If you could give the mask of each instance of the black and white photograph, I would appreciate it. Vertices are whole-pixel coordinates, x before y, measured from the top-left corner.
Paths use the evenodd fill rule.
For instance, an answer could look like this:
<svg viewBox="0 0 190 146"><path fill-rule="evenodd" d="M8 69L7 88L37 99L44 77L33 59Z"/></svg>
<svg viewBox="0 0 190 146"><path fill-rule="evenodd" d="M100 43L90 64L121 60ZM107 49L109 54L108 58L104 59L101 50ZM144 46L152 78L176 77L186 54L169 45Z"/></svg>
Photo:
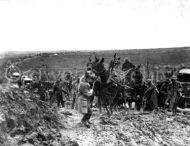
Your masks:
<svg viewBox="0 0 190 146"><path fill-rule="evenodd" d="M190 146L190 0L0 0L0 146Z"/></svg>

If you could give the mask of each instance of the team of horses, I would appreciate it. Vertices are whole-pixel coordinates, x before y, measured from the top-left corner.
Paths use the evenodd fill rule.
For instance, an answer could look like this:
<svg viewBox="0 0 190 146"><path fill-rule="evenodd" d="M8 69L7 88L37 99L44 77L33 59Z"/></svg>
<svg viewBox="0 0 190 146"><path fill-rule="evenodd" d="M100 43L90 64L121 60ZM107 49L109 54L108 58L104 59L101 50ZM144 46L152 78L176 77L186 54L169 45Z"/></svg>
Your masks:
<svg viewBox="0 0 190 146"><path fill-rule="evenodd" d="M94 91L94 95L98 97L98 104L100 112L102 112L102 108L105 108L109 116L113 114L113 109L116 109L118 105L124 105L126 108L126 104L127 102L131 108L131 102L135 102L137 110L143 109L143 98L146 87L145 83L143 80L143 76L140 70L140 65L137 66L128 70L124 78L119 81L115 81L114 78L118 76L114 74L115 67L116 68L121 64L120 59L115 53L112 60L111 60L107 69L106 68L104 64L104 58L99 59L95 55L95 60L94 58L93 62L91 58L87 64L87 67L91 69L94 74L95 74L96 78L94 81L94 86L92 87Z"/></svg>

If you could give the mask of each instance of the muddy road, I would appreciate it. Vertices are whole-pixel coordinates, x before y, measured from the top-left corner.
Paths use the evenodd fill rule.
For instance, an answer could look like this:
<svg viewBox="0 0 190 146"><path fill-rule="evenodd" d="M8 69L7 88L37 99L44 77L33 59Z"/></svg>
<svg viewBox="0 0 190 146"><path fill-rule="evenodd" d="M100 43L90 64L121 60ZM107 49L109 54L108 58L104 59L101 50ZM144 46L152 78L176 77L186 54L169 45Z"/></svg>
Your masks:
<svg viewBox="0 0 190 146"><path fill-rule="evenodd" d="M61 130L62 138L65 139L69 139L77 142L81 146L133 146L190 146L190 115L177 114L176 116L172 116L161 112L140 114L141 113L130 111L122 111L115 113L110 119L105 115L99 115L97 109L93 109L93 115L91 119L92 123L91 128L85 128L80 124L80 120L82 116L78 112L74 110L66 109L62 108L59 112L63 117L63 122L65 126L65 129Z"/></svg>

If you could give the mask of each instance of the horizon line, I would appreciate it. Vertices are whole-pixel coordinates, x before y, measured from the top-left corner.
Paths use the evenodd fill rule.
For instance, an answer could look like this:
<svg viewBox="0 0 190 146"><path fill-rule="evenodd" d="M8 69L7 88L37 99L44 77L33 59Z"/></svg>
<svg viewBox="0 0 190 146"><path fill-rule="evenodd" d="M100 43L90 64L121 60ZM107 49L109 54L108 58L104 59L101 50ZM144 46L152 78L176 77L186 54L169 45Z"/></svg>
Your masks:
<svg viewBox="0 0 190 146"><path fill-rule="evenodd" d="M190 48L190 46L183 46L181 47L167 47L151 48L141 48L125 49L78 49L74 50L74 49L72 50L62 49L58 50L60 49L55 50L55 49L50 50L52 49L46 50L39 50L33 51L27 50L21 51L23 50L19 51L3 51L3 53L11 53L9 52L14 53L23 53L21 54L28 53L41 53L56 52L54 53L59 52L93 52L97 51L95 52L111 51L117 51L132 50L144 50L159 49L173 49L180 48L178 49L183 48Z"/></svg>

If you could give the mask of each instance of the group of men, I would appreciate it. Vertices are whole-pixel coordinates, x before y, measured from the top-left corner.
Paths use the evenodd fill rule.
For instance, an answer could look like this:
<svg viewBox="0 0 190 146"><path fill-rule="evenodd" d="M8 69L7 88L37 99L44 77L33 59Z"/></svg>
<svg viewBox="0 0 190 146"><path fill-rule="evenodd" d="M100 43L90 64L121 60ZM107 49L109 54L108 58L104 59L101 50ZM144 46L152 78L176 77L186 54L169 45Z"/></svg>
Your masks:
<svg viewBox="0 0 190 146"><path fill-rule="evenodd" d="M65 103L69 95L71 88L71 81L72 81L71 77L70 77L66 75L64 81L62 79L58 79L55 81L44 81L38 80L36 76L33 77L33 80L27 76L23 78L23 81L20 80L14 85L18 84L18 88L23 88L31 91L38 94L41 101L49 101L50 103L50 105L51 107L53 102L56 98L57 102L57 106L60 107L60 106L65 107Z"/></svg>
<svg viewBox="0 0 190 146"><path fill-rule="evenodd" d="M151 79L147 79L145 83L146 83L146 88L143 94L143 99L141 99L146 101L146 106L148 106L148 108L153 110L155 109L162 108L172 112L176 112L176 109L179 102L179 100L182 95L182 90L183 90L181 85L177 80L177 78L174 74L173 76L173 72L172 71L172 75L166 77L166 79L161 82L157 82L156 84L153 83ZM126 72L131 71L129 70L135 67L135 66L127 57L122 67L122 70ZM143 100L142 103L144 102Z"/></svg>
<svg viewBox="0 0 190 146"><path fill-rule="evenodd" d="M146 100L146 104L153 107L150 108L155 109L157 109L159 106L165 109L167 106L169 111L176 111L177 104L179 100L181 95L180 95L182 88L182 87L177 81L176 75L171 77L172 78L168 78L160 84L159 88L158 85L154 85L151 79L148 79L146 83L147 88L144 92L144 95L143 100ZM82 124L87 127L90 127L91 122L89 121L92 114L91 105L92 101L92 97L94 93L93 88L93 81L92 81L95 77L93 73L92 72L91 68L87 68L87 69L84 75L79 79L77 81L76 93L77 93L75 98L76 102L75 103L78 108L77 108L83 115L82 119L81 120ZM56 97L57 101L57 106L60 107L60 105L65 108L65 103L66 99L65 96L69 96L67 91L63 87L63 83L60 79L55 82L54 82L52 87L49 91L50 103L51 103L53 97ZM125 62L123 66L122 65L122 70L126 72L130 69L136 67L130 61L129 59L125 59ZM42 83L36 88L38 88L41 100L45 101L45 89L46 89ZM70 81L70 77L68 80Z"/></svg>
<svg viewBox="0 0 190 146"><path fill-rule="evenodd" d="M146 106L153 111L159 108L167 109L168 111L172 112L176 112L176 110L179 100L181 96L182 87L178 81L177 82L177 77L173 75L172 77L169 77L165 79L159 87L159 83L155 84L153 83L151 79L146 79L148 80L144 83L146 84L146 88L143 94L143 98L146 102ZM83 115L83 117L81 121L85 126L90 127L90 123L89 120L92 114L92 112L90 108L91 98L93 94L93 88L91 84L92 83L90 79L92 73L93 72L89 69L88 68L84 76L82 76L79 82L78 91L78 98L79 110ZM121 67L127 69L124 71L128 71L130 69L136 67L127 59L124 61L128 63Z"/></svg>
<svg viewBox="0 0 190 146"><path fill-rule="evenodd" d="M170 77L172 78L167 78L163 83L160 88L160 95L159 99L161 107L165 108L168 107L168 111L175 112L179 102L180 97L181 99L183 89L181 84L177 81L177 77L175 76Z"/></svg>

